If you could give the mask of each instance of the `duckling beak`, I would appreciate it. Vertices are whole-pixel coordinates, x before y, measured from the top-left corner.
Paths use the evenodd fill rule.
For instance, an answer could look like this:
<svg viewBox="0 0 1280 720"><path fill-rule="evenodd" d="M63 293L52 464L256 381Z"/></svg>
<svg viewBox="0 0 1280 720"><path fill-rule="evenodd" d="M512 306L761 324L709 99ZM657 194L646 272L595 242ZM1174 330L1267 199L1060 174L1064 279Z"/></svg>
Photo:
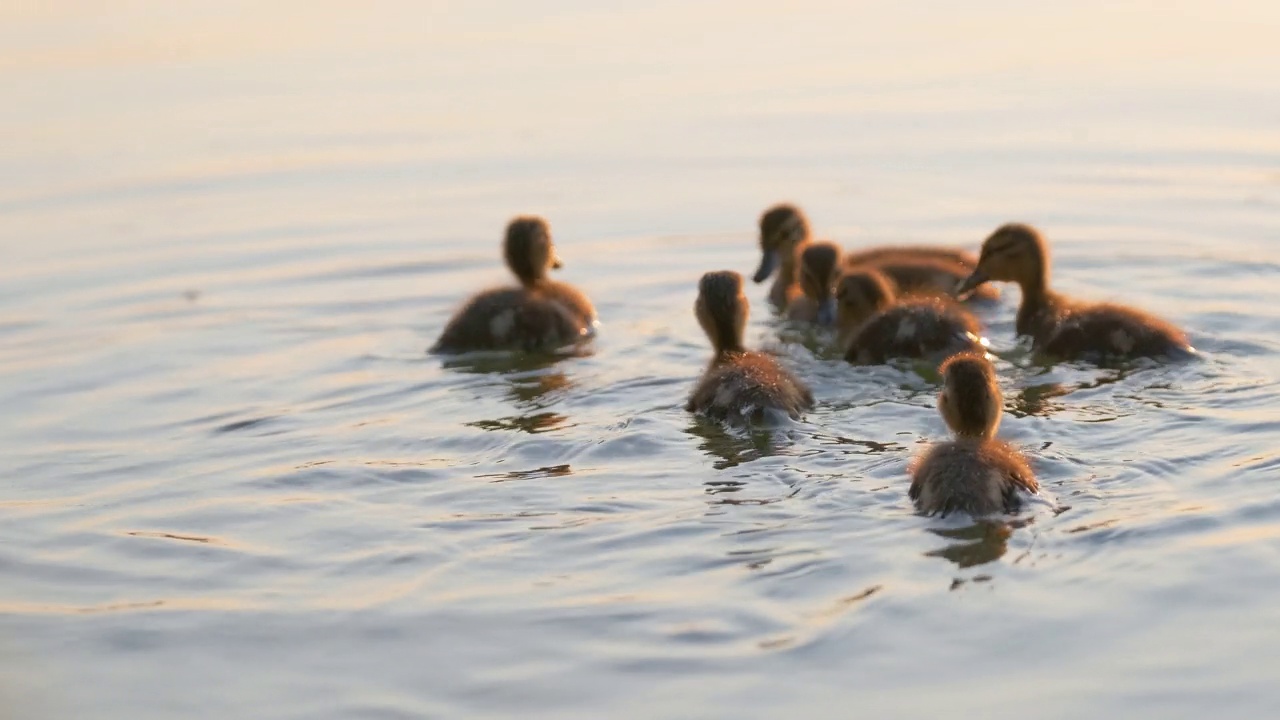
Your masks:
<svg viewBox="0 0 1280 720"><path fill-rule="evenodd" d="M779 254L776 250L764 252L760 264L753 277L754 283L760 283L766 280L775 270L779 264Z"/></svg>
<svg viewBox="0 0 1280 720"><path fill-rule="evenodd" d="M819 305L817 315L817 321L819 325L827 327L834 325L837 317L837 302L834 296L825 299Z"/></svg>
<svg viewBox="0 0 1280 720"><path fill-rule="evenodd" d="M955 291L955 295L958 297L968 294L981 285L989 281L989 277L984 271L979 268L974 270L972 274L961 283Z"/></svg>

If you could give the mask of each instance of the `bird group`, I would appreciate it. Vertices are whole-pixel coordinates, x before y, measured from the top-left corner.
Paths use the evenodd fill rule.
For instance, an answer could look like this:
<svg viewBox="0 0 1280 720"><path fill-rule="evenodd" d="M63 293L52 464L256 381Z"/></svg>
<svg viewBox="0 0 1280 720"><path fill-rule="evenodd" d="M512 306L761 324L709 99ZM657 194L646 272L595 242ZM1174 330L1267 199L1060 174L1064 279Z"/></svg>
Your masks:
<svg viewBox="0 0 1280 720"><path fill-rule="evenodd" d="M1080 302L1049 290L1049 247L1035 227L1019 223L1004 224L985 238L978 256L950 247L886 246L845 253L836 243L813 240L808 219L796 205L779 203L759 217L760 263L752 279L758 283L774 278L767 297L776 310L789 320L831 327L843 358L856 365L881 364L899 359L941 361L938 410L955 438L933 445L912 462L909 495L921 513L946 515L956 511L978 516L1019 510L1024 495L1039 490L1027 461L1017 449L996 437L1004 403L977 319L966 305L988 303L999 295L989 282L1015 282L1022 292L1015 331L1030 338L1032 351L1045 358L1105 362L1123 361L1142 357L1180 359L1195 355L1183 331L1163 320L1125 305ZM546 220L524 215L509 222L503 246L506 263L521 284L475 294L449 321L432 351L442 353L496 350L547 353L578 345L594 336L597 314L588 298L572 286L549 279L547 271L561 267ZM690 394L685 409L732 425L798 420L815 403L810 389L771 354L747 349L743 338L749 311L742 275L729 269L704 273L699 282L694 314L713 347L712 359Z"/></svg>

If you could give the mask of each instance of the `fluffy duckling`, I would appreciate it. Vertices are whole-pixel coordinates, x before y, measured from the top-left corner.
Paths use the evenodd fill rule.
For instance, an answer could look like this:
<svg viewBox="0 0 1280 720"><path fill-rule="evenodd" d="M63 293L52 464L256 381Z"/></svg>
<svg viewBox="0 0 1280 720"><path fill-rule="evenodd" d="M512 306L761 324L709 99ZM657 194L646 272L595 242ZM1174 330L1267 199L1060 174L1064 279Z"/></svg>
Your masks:
<svg viewBox="0 0 1280 720"><path fill-rule="evenodd" d="M1049 254L1047 244L1037 230L1030 225L1013 223L1001 226L984 241L978 266L959 288L960 293L970 290L990 281L1010 281L1020 285L1022 297L1016 320L1018 334L1031 336L1034 348L1051 356L1066 359L1085 357L1126 359L1140 357L1185 357L1194 353L1184 333L1172 324L1132 308L1114 304L1090 304L1074 301L1049 290Z"/></svg>
<svg viewBox="0 0 1280 720"><path fill-rule="evenodd" d="M799 321L816 323L826 326L834 324L836 317L835 283L839 280L841 251L834 243L826 242L806 243L800 254L799 284L802 293L790 300L787 309L788 318Z"/></svg>
<svg viewBox="0 0 1280 720"><path fill-rule="evenodd" d="M797 281L797 257L803 245L809 242L811 233L808 219L798 207L788 204L779 204L767 210L759 220L759 239L762 255L759 266L753 276L754 283L762 283L777 271L777 275L769 293L769 301L779 309L787 309L792 301L802 294Z"/></svg>
<svg viewBox="0 0 1280 720"><path fill-rule="evenodd" d="M970 313L954 301L936 295L898 297L889 278L875 269L849 270L839 281L836 292L840 342L848 362L862 365L883 363L893 358L935 358L967 350L981 353L984 349L979 340L980 325Z"/></svg>
<svg viewBox="0 0 1280 720"><path fill-rule="evenodd" d="M839 264L845 267L872 265L889 275L904 291L944 293L949 295L968 275L976 263L968 252L956 249L926 246L889 246L866 249L840 257ZM779 204L768 209L759 219L761 262L753 277L754 282L760 283L777 273L769 294L770 301L775 307L790 311L791 304L802 295L800 271L800 255L812 239L809 220L797 206L789 204ZM990 299L999 295L994 289L984 288L975 293L975 297Z"/></svg>
<svg viewBox="0 0 1280 720"><path fill-rule="evenodd" d="M1022 506L1018 490L1036 494L1038 485L1025 459L1017 449L995 437L1001 419L1002 399L991 364L979 353L961 353L948 359L938 368L945 384L938 398L938 410L956 438L950 441L934 444L913 462L909 496L919 511L932 515L961 511L976 516L1002 512L1015 512Z"/></svg>
<svg viewBox="0 0 1280 720"><path fill-rule="evenodd" d="M504 247L505 262L520 282L520 286L484 291L471 298L451 319L433 348L432 352L455 352L516 349L534 352L554 351L592 336L596 317L594 307L584 294L570 285L553 281L547 277L548 270L560 268L562 264L556 254L548 225L542 217L523 216L513 219L507 226Z"/></svg>
<svg viewBox="0 0 1280 720"><path fill-rule="evenodd" d="M814 402L810 390L770 356L744 349L743 336L749 312L741 275L730 271L704 273L699 284L699 294L695 304L695 315L711 342L715 353L709 366L693 390L686 406L686 410L704 413L713 418L745 423L783 414L797 420L803 411L812 407Z"/></svg>

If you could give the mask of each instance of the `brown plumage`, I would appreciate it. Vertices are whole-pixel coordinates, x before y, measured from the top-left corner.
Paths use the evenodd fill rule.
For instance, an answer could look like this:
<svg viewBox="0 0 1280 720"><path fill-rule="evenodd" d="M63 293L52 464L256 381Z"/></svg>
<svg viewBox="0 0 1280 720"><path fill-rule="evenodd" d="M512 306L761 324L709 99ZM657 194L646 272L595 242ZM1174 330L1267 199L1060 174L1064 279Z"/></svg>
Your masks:
<svg viewBox="0 0 1280 720"><path fill-rule="evenodd" d="M787 309L787 318L805 322L816 322L823 325L831 325L835 319L835 285L840 273L841 249L832 242L812 242L804 245L800 255L799 285L802 293L790 300Z"/></svg>
<svg viewBox="0 0 1280 720"><path fill-rule="evenodd" d="M753 282L760 283L778 272L769 293L769 301L778 309L786 309L792 300L803 295L798 283L797 256L803 245L810 241L810 226L807 218L799 208L790 204L779 204L766 211L759 220L759 242L762 255L760 264L753 276Z"/></svg>
<svg viewBox="0 0 1280 720"><path fill-rule="evenodd" d="M978 287L989 281L1016 282L1021 287L1022 297L1016 320L1017 333L1031 337L1036 350L1057 358L1126 359L1140 357L1185 357L1194 353L1182 331L1168 322L1130 307L1108 303L1092 304L1072 300L1049 290L1049 254L1047 245L1038 231L1029 225L1012 223L1000 227L984 241L978 266L961 287L961 291Z"/></svg>
<svg viewBox="0 0 1280 720"><path fill-rule="evenodd" d="M594 308L585 295L570 285L553 281L547 277L547 270L561 267L546 221L539 217L516 217L507 227L503 248L505 262L520 281L520 286L489 290L477 294L454 314L431 352L463 352L475 350L523 350L533 352L548 352L582 341L591 336L596 317Z"/></svg>
<svg viewBox="0 0 1280 720"><path fill-rule="evenodd" d="M963 250L927 246L885 246L864 249L842 257L841 265L845 267L872 265L888 275L906 291L951 294L974 267L974 258ZM811 231L808 219L796 205L780 204L769 208L759 219L761 262L753 277L754 282L760 283L777 273L769 294L770 302L777 308L790 312L790 307L802 294L800 271L800 255L811 241ZM987 299L999 294L990 288L978 291L973 297Z"/></svg>
<svg viewBox="0 0 1280 720"><path fill-rule="evenodd" d="M940 413L955 436L953 440L934 444L912 463L909 496L921 512L946 516L952 512L965 512L976 516L1002 512L1015 512L1022 506L1019 491L1037 493L1038 485L1028 464L1019 451L995 437L1001 419L1002 399L993 369L981 354L963 353L947 359L939 368L945 384L937 402Z"/></svg>
<svg viewBox="0 0 1280 720"><path fill-rule="evenodd" d="M965 350L983 351L979 341L980 325L970 313L954 301L939 296L911 296L898 298L890 280L881 272L872 269L850 270L841 278L837 287L839 342L845 353L846 360L855 364L881 364L893 358L927 359L941 357Z"/></svg>
<svg viewBox="0 0 1280 720"><path fill-rule="evenodd" d="M846 258L844 265L849 269L871 268L882 272L892 280L900 292L904 294L954 296L957 289L970 275L976 265L945 257L929 257L895 251L885 251L874 254L872 260L857 260L863 253L856 254ZM988 284L971 289L967 298L980 301L993 301L999 297L998 290Z"/></svg>
<svg viewBox="0 0 1280 720"><path fill-rule="evenodd" d="M748 302L742 291L742 278L736 271L707 272L701 279L694 312L712 344L715 356L693 390L686 406L689 411L704 413L713 418L741 423L756 422L767 419L772 415L784 415L797 419L814 404L810 390L770 356L745 349L742 339L749 311Z"/></svg>

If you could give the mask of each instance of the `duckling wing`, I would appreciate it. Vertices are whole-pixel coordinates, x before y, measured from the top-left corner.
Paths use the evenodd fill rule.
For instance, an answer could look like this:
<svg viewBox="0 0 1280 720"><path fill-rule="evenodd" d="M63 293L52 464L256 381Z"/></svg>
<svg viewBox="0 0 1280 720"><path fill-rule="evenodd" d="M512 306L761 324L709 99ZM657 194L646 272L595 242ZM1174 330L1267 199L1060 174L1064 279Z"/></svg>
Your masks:
<svg viewBox="0 0 1280 720"><path fill-rule="evenodd" d="M999 440L960 439L934 445L923 454L913 468L913 480L909 495L922 513L946 515L960 510L975 516L1001 512L1015 512L1022 506L1018 490L1036 493L1038 486L1025 460L1015 449Z"/></svg>
<svg viewBox="0 0 1280 720"><path fill-rule="evenodd" d="M584 292L567 283L547 281L538 291L544 296L561 304L584 326L590 325L596 321L597 315L593 305Z"/></svg>
<svg viewBox="0 0 1280 720"><path fill-rule="evenodd" d="M813 397L809 389L769 356L754 352L732 353L706 371L694 389L686 406L688 410L704 413L717 419L746 422L762 419L771 412L781 413L795 419L813 405Z"/></svg>
<svg viewBox="0 0 1280 720"><path fill-rule="evenodd" d="M940 298L929 297L905 300L875 315L866 322L846 347L846 360L855 364L879 364L893 358L928 359L966 350L981 349L976 340L979 329L977 321L965 310L953 302Z"/></svg>
<svg viewBox="0 0 1280 720"><path fill-rule="evenodd" d="M922 256L902 253L884 253L872 259L866 260L859 264L872 266L889 276L903 293L951 296L972 272L974 264L946 258ZM996 299L999 295L999 290L989 283L975 288L970 297L986 300ZM853 263L846 262L846 266L853 266Z"/></svg>
<svg viewBox="0 0 1280 720"><path fill-rule="evenodd" d="M1159 318L1126 306L1110 304L1099 304L1072 310L1062 319L1049 335L1042 348L1049 355L1066 358L1093 356L1125 358L1171 356L1180 356L1190 351L1185 334L1175 326Z"/></svg>
<svg viewBox="0 0 1280 720"><path fill-rule="evenodd" d="M478 350L523 350L533 352L544 352L559 349L583 339L582 324L563 305L520 288L501 288L480 293L467 302L448 323L432 351L437 352L462 352Z"/></svg>

